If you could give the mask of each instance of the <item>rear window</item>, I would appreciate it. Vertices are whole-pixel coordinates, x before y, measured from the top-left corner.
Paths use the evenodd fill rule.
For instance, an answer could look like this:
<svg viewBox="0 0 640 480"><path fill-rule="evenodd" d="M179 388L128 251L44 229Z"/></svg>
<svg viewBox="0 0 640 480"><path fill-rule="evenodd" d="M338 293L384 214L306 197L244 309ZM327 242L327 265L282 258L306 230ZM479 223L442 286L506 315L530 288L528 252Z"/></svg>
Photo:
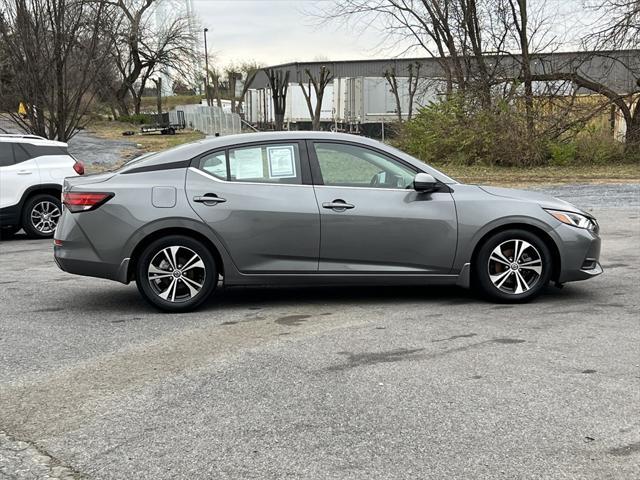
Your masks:
<svg viewBox="0 0 640 480"><path fill-rule="evenodd" d="M41 156L62 155L68 155L67 148L58 146L49 146L35 145L27 143L23 143L19 145L21 145L26 151L30 158L33 158Z"/></svg>

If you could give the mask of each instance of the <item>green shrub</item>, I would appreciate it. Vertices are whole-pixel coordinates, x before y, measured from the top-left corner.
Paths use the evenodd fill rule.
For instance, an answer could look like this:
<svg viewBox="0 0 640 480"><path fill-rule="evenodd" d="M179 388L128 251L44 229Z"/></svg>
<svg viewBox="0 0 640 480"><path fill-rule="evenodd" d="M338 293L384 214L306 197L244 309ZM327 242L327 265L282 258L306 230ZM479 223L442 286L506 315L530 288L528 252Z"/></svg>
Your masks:
<svg viewBox="0 0 640 480"><path fill-rule="evenodd" d="M591 164L600 165L614 163L620 163L625 161L624 150L624 144L615 140L610 132L601 129L587 128L576 135L575 139L576 147L576 153L575 164Z"/></svg>
<svg viewBox="0 0 640 480"><path fill-rule="evenodd" d="M575 162L577 153L577 145L573 141L565 142L552 140L548 142L547 146L550 158L549 164L556 166L564 166L572 164Z"/></svg>
<svg viewBox="0 0 640 480"><path fill-rule="evenodd" d="M600 165L624 162L639 162L640 153L633 153L630 148L625 152L624 145L616 140L608 129L594 126L579 126L566 131L561 138L539 132L554 132L557 118L536 117L536 127L533 135L527 131L524 112L515 105L502 101L489 108L481 108L474 102L468 102L459 96L425 106L413 119L404 124L397 139L400 148L428 163L489 166L517 166L522 167L544 165L562 166L581 165Z"/></svg>
<svg viewBox="0 0 640 480"><path fill-rule="evenodd" d="M130 115L122 115L117 119L120 121L126 123L128 123L140 125L145 124L147 121L148 115L140 114L132 114Z"/></svg>
<svg viewBox="0 0 640 480"><path fill-rule="evenodd" d="M478 109L474 104L470 105L462 99L455 97L448 100L431 104L420 110L415 118L405 124L398 140L401 148L429 163L450 163L470 165L492 165L507 166L538 165L544 163L545 159L537 139L529 139L522 116L504 102L491 109Z"/></svg>

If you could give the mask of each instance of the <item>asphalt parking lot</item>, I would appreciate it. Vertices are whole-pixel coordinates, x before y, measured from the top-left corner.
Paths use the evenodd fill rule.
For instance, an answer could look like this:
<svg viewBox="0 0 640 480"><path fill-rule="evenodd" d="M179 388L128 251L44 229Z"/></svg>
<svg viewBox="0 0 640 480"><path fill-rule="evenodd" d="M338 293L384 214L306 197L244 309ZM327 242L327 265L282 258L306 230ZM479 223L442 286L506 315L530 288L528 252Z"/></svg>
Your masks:
<svg viewBox="0 0 640 480"><path fill-rule="evenodd" d="M593 210L602 225L604 275L591 281L551 288L536 302L519 306L489 304L460 288L398 288L222 289L197 313L178 315L159 314L143 302L134 286L73 276L58 270L53 261L51 241L33 241L18 237L0 245L0 479L29 478L154 479L166 478L259 479L354 479L537 478L640 479L640 186L557 187L553 192Z"/></svg>

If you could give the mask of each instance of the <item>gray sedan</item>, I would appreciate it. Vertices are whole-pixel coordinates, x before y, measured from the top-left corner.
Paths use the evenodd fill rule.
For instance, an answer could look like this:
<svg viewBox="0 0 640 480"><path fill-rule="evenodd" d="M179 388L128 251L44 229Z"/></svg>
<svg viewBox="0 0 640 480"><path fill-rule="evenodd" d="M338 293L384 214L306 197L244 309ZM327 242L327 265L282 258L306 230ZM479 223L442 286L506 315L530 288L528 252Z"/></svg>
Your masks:
<svg viewBox="0 0 640 480"><path fill-rule="evenodd" d="M191 310L206 300L218 285L380 284L443 284L477 288L490 300L521 303L537 296L550 281L561 283L591 278L601 273L598 224L591 215L566 202L533 192L461 184L401 151L370 139L342 134L314 132L286 132L237 135L199 141L138 159L111 173L66 179L63 192L64 210L54 237L54 258L62 270L72 273L105 278L125 283L135 280L142 295L154 306L173 312Z"/></svg>

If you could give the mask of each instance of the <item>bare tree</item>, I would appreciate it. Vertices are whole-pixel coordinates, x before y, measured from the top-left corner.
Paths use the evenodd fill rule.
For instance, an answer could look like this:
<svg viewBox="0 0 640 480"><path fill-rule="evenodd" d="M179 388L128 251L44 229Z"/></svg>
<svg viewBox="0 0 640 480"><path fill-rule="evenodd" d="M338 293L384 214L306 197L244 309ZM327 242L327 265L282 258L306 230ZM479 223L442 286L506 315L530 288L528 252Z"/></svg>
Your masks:
<svg viewBox="0 0 640 480"><path fill-rule="evenodd" d="M257 74L262 67L262 66L255 62L245 62L235 69L242 78L238 78L242 81L242 86L240 94L237 98L237 113L243 114L244 112L243 107L244 99L254 80Z"/></svg>
<svg viewBox="0 0 640 480"><path fill-rule="evenodd" d="M156 25L151 20L152 9L163 0L92 0L98 2L103 2L113 7L110 13L109 21L103 24L103 34L113 40L114 47L111 53L112 60L120 77L120 81L107 87L112 89L112 96L122 114L129 114L129 95L133 100L135 114L140 112L141 98L149 78L161 72L173 72L183 77L189 76L196 54L193 47L195 43L189 18L177 17L171 18L161 25Z"/></svg>
<svg viewBox="0 0 640 480"><path fill-rule="evenodd" d="M275 130L283 130L284 124L284 119L286 104L286 99L289 81L290 72L288 70L284 72L278 69L266 69L265 72L269 81L274 108Z"/></svg>
<svg viewBox="0 0 640 480"><path fill-rule="evenodd" d="M320 124L323 98L327 85L333 81L333 76L330 71L326 66L321 66L317 77L313 75L309 69L305 69L305 73L307 77L308 83L306 89L303 82L299 80L299 85L303 92L312 122L312 130L320 130ZM311 87L315 95L316 102L315 107L312 104Z"/></svg>
<svg viewBox="0 0 640 480"><path fill-rule="evenodd" d="M594 5L591 1L586 5L601 16L594 26L594 30L585 37L585 44L594 49L637 49L640 45L640 0L600 0Z"/></svg>
<svg viewBox="0 0 640 480"><path fill-rule="evenodd" d="M501 50L507 33L494 31L489 35L483 35L491 16L491 1L462 0L334 0L333 8L326 9L318 15L326 21L347 20L357 18L364 20L368 24L375 20L383 23L388 38L397 40L410 45L408 49L424 51L429 57L437 59L446 83L446 93L451 94L454 88L460 92L470 90L487 106L491 100L491 88L499 66L496 62L490 65L486 60L485 55L487 51Z"/></svg>
<svg viewBox="0 0 640 480"><path fill-rule="evenodd" d="M96 3L86 0L2 0L2 9L0 13L0 37L5 44L12 71L12 90L27 106L26 119L11 111L13 120L28 132L66 142L79 130L84 116L97 92L95 86L111 45L101 37L98 27L105 13L106 3Z"/></svg>
<svg viewBox="0 0 640 480"><path fill-rule="evenodd" d="M384 71L384 76L388 83L389 84L391 93L394 95L396 106L396 113L398 118L398 122L401 123L402 121L402 111L401 98L398 86L397 78L395 68L392 67Z"/></svg>
<svg viewBox="0 0 640 480"><path fill-rule="evenodd" d="M211 95L209 95L209 98L214 98L216 101L216 105L220 108L222 108L221 83L221 76L219 72L215 67L211 67L208 72L208 87L210 90Z"/></svg>
<svg viewBox="0 0 640 480"><path fill-rule="evenodd" d="M408 86L408 103L407 120L411 120L413 113L414 103L419 84L421 63L418 62L408 64L407 88ZM396 111L398 118L398 122L403 122L401 97L398 84L395 68L386 69L383 75L389 84L390 89L394 96L396 104Z"/></svg>

